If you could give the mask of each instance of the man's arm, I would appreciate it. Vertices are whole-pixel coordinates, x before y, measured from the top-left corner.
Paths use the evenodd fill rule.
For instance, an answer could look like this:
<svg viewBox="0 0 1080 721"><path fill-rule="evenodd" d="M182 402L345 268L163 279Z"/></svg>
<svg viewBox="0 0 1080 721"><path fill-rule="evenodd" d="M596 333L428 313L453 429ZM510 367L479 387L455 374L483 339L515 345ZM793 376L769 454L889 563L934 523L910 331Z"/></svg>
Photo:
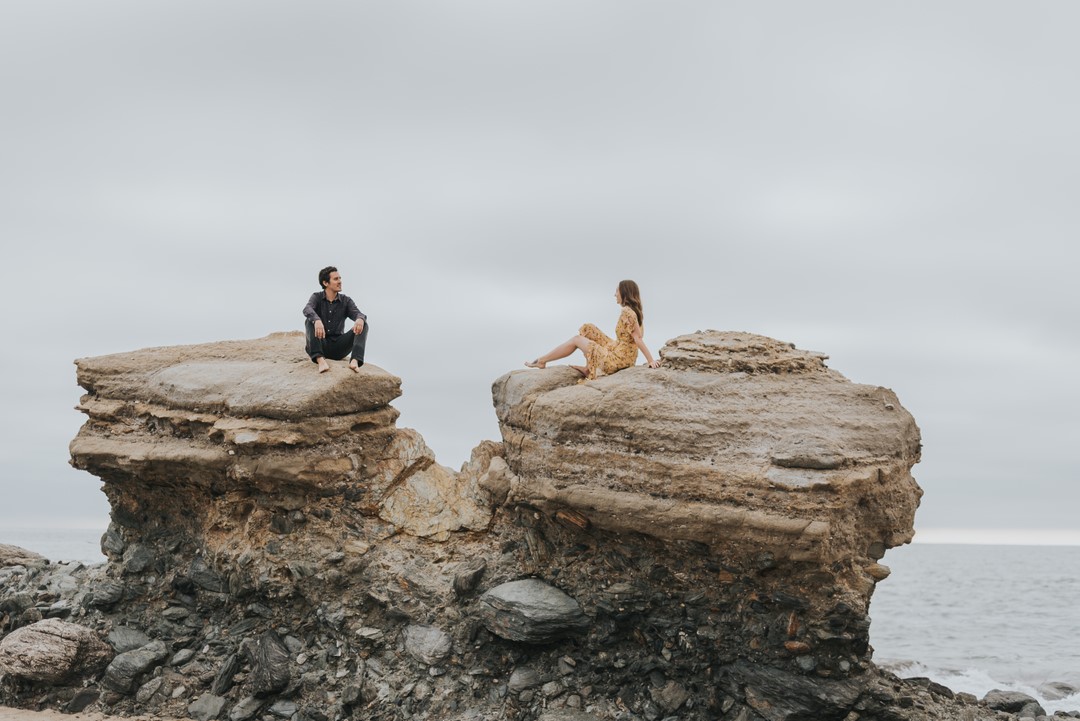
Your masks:
<svg viewBox="0 0 1080 721"><path fill-rule="evenodd" d="M322 321L316 311L316 305L319 299L319 293L313 293L302 311L305 318L311 322Z"/></svg>
<svg viewBox="0 0 1080 721"><path fill-rule="evenodd" d="M366 321L367 316L360 311L355 303L350 297L346 296L347 301L346 310L346 317L354 321L358 319Z"/></svg>
<svg viewBox="0 0 1080 721"><path fill-rule="evenodd" d="M356 335L363 332L366 320L366 315L360 312L354 301L350 297L346 296L346 316L351 320L355 320L353 331Z"/></svg>
<svg viewBox="0 0 1080 721"><path fill-rule="evenodd" d="M321 293L313 293L303 310L303 314L308 321L313 323L315 334L317 338L321 339L325 337L326 333L325 327L320 317L316 311L316 306L320 298Z"/></svg>

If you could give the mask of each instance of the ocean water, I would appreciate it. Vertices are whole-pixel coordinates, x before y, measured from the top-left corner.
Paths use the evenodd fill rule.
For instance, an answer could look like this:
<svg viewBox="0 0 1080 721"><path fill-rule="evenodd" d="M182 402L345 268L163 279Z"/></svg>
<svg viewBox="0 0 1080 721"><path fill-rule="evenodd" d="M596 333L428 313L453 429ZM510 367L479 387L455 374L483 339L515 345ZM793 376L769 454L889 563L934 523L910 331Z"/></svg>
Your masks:
<svg viewBox="0 0 1080 721"><path fill-rule="evenodd" d="M1048 712L1080 710L1080 693L1060 699L1045 689L1046 683L1062 682L1080 689L1080 546L1017 546L916 544L888 551L882 562L893 570L891 576L878 584L871 603L871 641L876 662L902 676L927 676L957 691L966 691L980 697L993 688L1020 691L1036 697Z"/></svg>
<svg viewBox="0 0 1080 721"><path fill-rule="evenodd" d="M876 662L903 677L926 676L953 689L981 696L993 688L1021 691L1038 698L1048 712L1080 710L1080 694L1059 698L1045 686L1058 681L1080 689L1080 546L1014 546L917 544L890 550L882 561L892 569L891 576L879 583L871 604L871 641ZM54 560L104 561L98 542L104 529L0 529L0 543L11 543L40 553Z"/></svg>
<svg viewBox="0 0 1080 721"><path fill-rule="evenodd" d="M29 528L0 526L0 544L10 544L38 553L54 561L80 561L87 564L101 563L106 560L100 549L100 540L105 528Z"/></svg>

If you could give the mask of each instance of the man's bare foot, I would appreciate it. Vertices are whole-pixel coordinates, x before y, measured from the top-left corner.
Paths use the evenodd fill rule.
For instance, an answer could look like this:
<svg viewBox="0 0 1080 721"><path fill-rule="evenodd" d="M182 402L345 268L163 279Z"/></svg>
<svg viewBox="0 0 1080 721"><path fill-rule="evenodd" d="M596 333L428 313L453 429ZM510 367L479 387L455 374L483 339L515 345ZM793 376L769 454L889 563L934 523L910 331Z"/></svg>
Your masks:
<svg viewBox="0 0 1080 721"><path fill-rule="evenodd" d="M319 374L324 373L329 371L330 367L323 357L318 360L318 364Z"/></svg>
<svg viewBox="0 0 1080 721"><path fill-rule="evenodd" d="M349 366L350 369L355 373L359 373L359 363L355 360L351 360Z"/></svg>
<svg viewBox="0 0 1080 721"><path fill-rule="evenodd" d="M546 363L536 359L532 361L527 361L523 364L527 367L532 368L542 369L546 368Z"/></svg>

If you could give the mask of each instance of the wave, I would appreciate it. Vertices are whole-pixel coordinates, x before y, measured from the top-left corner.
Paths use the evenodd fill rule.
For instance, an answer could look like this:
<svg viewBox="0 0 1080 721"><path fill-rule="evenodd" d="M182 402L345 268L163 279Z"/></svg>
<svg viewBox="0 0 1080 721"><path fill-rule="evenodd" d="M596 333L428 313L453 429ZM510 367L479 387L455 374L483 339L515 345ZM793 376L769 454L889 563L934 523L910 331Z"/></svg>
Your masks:
<svg viewBox="0 0 1080 721"><path fill-rule="evenodd" d="M897 660L879 662L878 665L902 678L915 677L926 677L955 691L969 693L981 699L991 690L1015 691L1026 694L1036 699L1050 716L1057 711L1067 712L1080 710L1080 674L1066 672L1057 677L1043 678L1039 680L1003 680L995 677L988 671L978 668L965 668L959 669L934 667L917 661ZM1072 693L1062 693L1062 689L1072 689Z"/></svg>

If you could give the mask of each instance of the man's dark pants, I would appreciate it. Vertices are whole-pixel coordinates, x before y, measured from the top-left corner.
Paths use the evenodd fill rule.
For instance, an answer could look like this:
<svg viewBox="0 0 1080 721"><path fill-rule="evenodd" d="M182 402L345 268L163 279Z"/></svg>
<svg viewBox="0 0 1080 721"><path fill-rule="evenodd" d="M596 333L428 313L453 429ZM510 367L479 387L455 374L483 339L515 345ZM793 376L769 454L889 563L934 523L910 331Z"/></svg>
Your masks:
<svg viewBox="0 0 1080 721"><path fill-rule="evenodd" d="M365 321L363 331L358 335L349 330L341 335L333 337L327 336L322 339L316 338L314 324L310 321L305 321L306 339L306 351L313 362L317 362L317 358L321 356L332 360L341 360L351 353L353 358L360 366L364 366L364 358L369 325Z"/></svg>

